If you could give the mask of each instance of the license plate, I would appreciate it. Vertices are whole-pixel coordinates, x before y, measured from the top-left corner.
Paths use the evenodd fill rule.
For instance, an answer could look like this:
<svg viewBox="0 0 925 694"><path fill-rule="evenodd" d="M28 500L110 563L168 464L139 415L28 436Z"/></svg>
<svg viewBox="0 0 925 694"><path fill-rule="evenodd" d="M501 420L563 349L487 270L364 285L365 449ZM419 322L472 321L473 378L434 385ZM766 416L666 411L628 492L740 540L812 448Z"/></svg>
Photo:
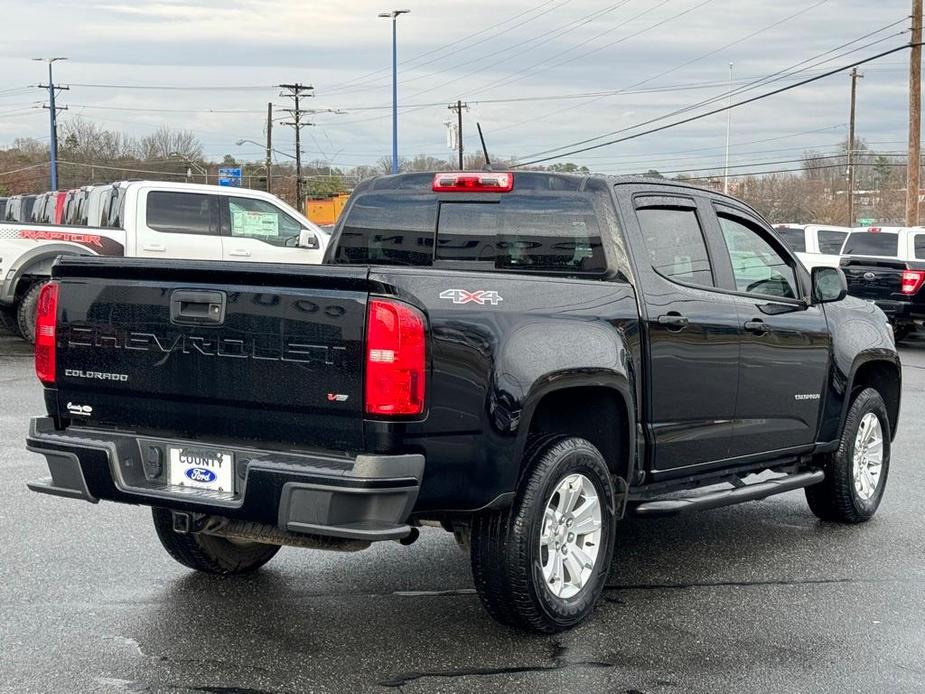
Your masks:
<svg viewBox="0 0 925 694"><path fill-rule="evenodd" d="M201 490L228 492L233 492L233 454L213 449L169 447L170 472L169 481L171 485Z"/></svg>

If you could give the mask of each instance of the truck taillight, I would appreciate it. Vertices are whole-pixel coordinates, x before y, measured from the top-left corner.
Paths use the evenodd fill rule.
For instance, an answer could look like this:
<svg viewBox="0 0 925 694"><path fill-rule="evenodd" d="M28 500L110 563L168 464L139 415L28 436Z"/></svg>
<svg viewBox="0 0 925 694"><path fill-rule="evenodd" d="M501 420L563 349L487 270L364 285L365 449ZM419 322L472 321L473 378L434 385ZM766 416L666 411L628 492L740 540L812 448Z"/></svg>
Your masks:
<svg viewBox="0 0 925 694"><path fill-rule="evenodd" d="M901 283L901 293L907 295L913 295L917 293L925 280L925 271L919 270L906 270L902 272Z"/></svg>
<svg viewBox="0 0 925 694"><path fill-rule="evenodd" d="M47 386L55 383L56 371L56 330L59 287L58 282L48 282L42 288L38 296L35 332L34 360L36 373L40 381Z"/></svg>
<svg viewBox="0 0 925 694"><path fill-rule="evenodd" d="M436 174L433 179L432 190L436 192L510 192L513 188L513 173L479 172L449 172Z"/></svg>
<svg viewBox="0 0 925 694"><path fill-rule="evenodd" d="M404 303L385 299L371 299L368 306L367 342L366 346L365 411L368 415L382 416L420 415L424 410L425 384L425 321L422 312Z"/></svg>

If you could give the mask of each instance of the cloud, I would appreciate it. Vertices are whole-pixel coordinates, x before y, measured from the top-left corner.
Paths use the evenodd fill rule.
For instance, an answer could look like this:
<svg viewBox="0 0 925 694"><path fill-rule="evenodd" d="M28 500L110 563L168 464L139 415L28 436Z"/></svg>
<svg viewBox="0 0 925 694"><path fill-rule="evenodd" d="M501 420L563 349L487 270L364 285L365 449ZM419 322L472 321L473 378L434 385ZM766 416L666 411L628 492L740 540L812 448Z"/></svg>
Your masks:
<svg viewBox="0 0 925 694"><path fill-rule="evenodd" d="M736 80L761 77L824 52L909 14L906 0L831 0L775 27L761 30L817 3L812 0L712 0L698 7L705 0L545 0L445 0L407 4L413 12L399 19L400 91L401 114L400 145L403 153L447 154L443 125L447 103L458 98L471 102L466 127L468 148L476 147L474 121L481 122L493 152L526 155L653 119L711 96L723 99L729 62L734 62ZM335 156L335 162L348 165L372 161L390 150L391 32L388 21L375 17L385 7L380 0L342 2L263 0L160 1L141 5L115 0L89 5L47 0L4 7L5 25L21 27L0 46L0 113L4 113L2 90L44 80L42 67L27 58L49 52L71 58L55 68L61 83L257 87L265 89L167 91L73 87L60 101L102 124L138 135L166 123L198 132L211 155L239 152L233 143L240 138L260 139L267 101L284 106L273 84L296 81L315 85L317 105L344 108L346 115L320 114L304 140L308 157ZM735 110L733 118L733 162L757 161L751 151L826 146L843 139L848 107L847 77L838 76ZM726 119L722 115L572 158L609 171L666 159L665 152L702 149L679 162L702 166L721 165ZM905 54L898 54L869 69L859 92L858 133L870 141L897 142L905 138ZM0 144L22 135L46 135L47 121L39 111L0 118ZM558 100L561 95L627 89L628 93L593 99ZM909 39L895 36L856 55L867 55ZM292 132L280 126L276 131L279 148L291 148ZM208 109L244 110L252 113L207 113ZM523 97L534 100L498 104L496 100ZM156 111L188 108L189 114Z"/></svg>

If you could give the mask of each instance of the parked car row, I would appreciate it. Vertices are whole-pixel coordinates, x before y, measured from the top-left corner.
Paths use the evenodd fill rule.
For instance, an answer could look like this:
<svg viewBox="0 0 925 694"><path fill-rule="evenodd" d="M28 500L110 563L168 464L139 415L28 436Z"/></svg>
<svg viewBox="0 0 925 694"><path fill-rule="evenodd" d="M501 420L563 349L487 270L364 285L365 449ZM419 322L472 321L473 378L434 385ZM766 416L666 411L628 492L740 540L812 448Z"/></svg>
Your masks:
<svg viewBox="0 0 925 694"><path fill-rule="evenodd" d="M70 225L99 226L101 222L100 213L105 198L112 195L113 189L118 188L120 183L86 186L66 191L54 191L37 194L16 195L5 200L5 207L0 201L0 222Z"/></svg>
<svg viewBox="0 0 925 694"><path fill-rule="evenodd" d="M261 191L194 184L144 181L127 181L60 193L47 193L33 197L31 217L44 221L0 221L0 323L33 342L36 302L56 258L65 255L275 262L319 264L330 236L277 197ZM29 196L20 196L13 203L21 213ZM58 224L43 220L63 220Z"/></svg>
<svg viewBox="0 0 925 694"><path fill-rule="evenodd" d="M872 227L853 228L787 224L775 226L775 230L784 242L793 249L808 268L824 265L841 267L846 276L849 294L874 303L888 316L897 340L903 339L925 321L925 294L922 290L925 279L925 227Z"/></svg>

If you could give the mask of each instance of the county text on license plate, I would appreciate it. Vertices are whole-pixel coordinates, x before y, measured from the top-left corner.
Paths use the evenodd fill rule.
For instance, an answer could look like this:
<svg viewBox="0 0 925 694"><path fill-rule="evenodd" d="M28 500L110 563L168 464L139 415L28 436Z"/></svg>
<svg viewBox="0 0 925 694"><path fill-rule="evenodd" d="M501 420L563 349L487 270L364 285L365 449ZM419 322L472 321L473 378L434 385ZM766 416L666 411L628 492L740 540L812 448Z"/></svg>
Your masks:
<svg viewBox="0 0 925 694"><path fill-rule="evenodd" d="M204 448L189 448L169 447L170 478L170 485L203 490L227 492L233 492L233 453Z"/></svg>

